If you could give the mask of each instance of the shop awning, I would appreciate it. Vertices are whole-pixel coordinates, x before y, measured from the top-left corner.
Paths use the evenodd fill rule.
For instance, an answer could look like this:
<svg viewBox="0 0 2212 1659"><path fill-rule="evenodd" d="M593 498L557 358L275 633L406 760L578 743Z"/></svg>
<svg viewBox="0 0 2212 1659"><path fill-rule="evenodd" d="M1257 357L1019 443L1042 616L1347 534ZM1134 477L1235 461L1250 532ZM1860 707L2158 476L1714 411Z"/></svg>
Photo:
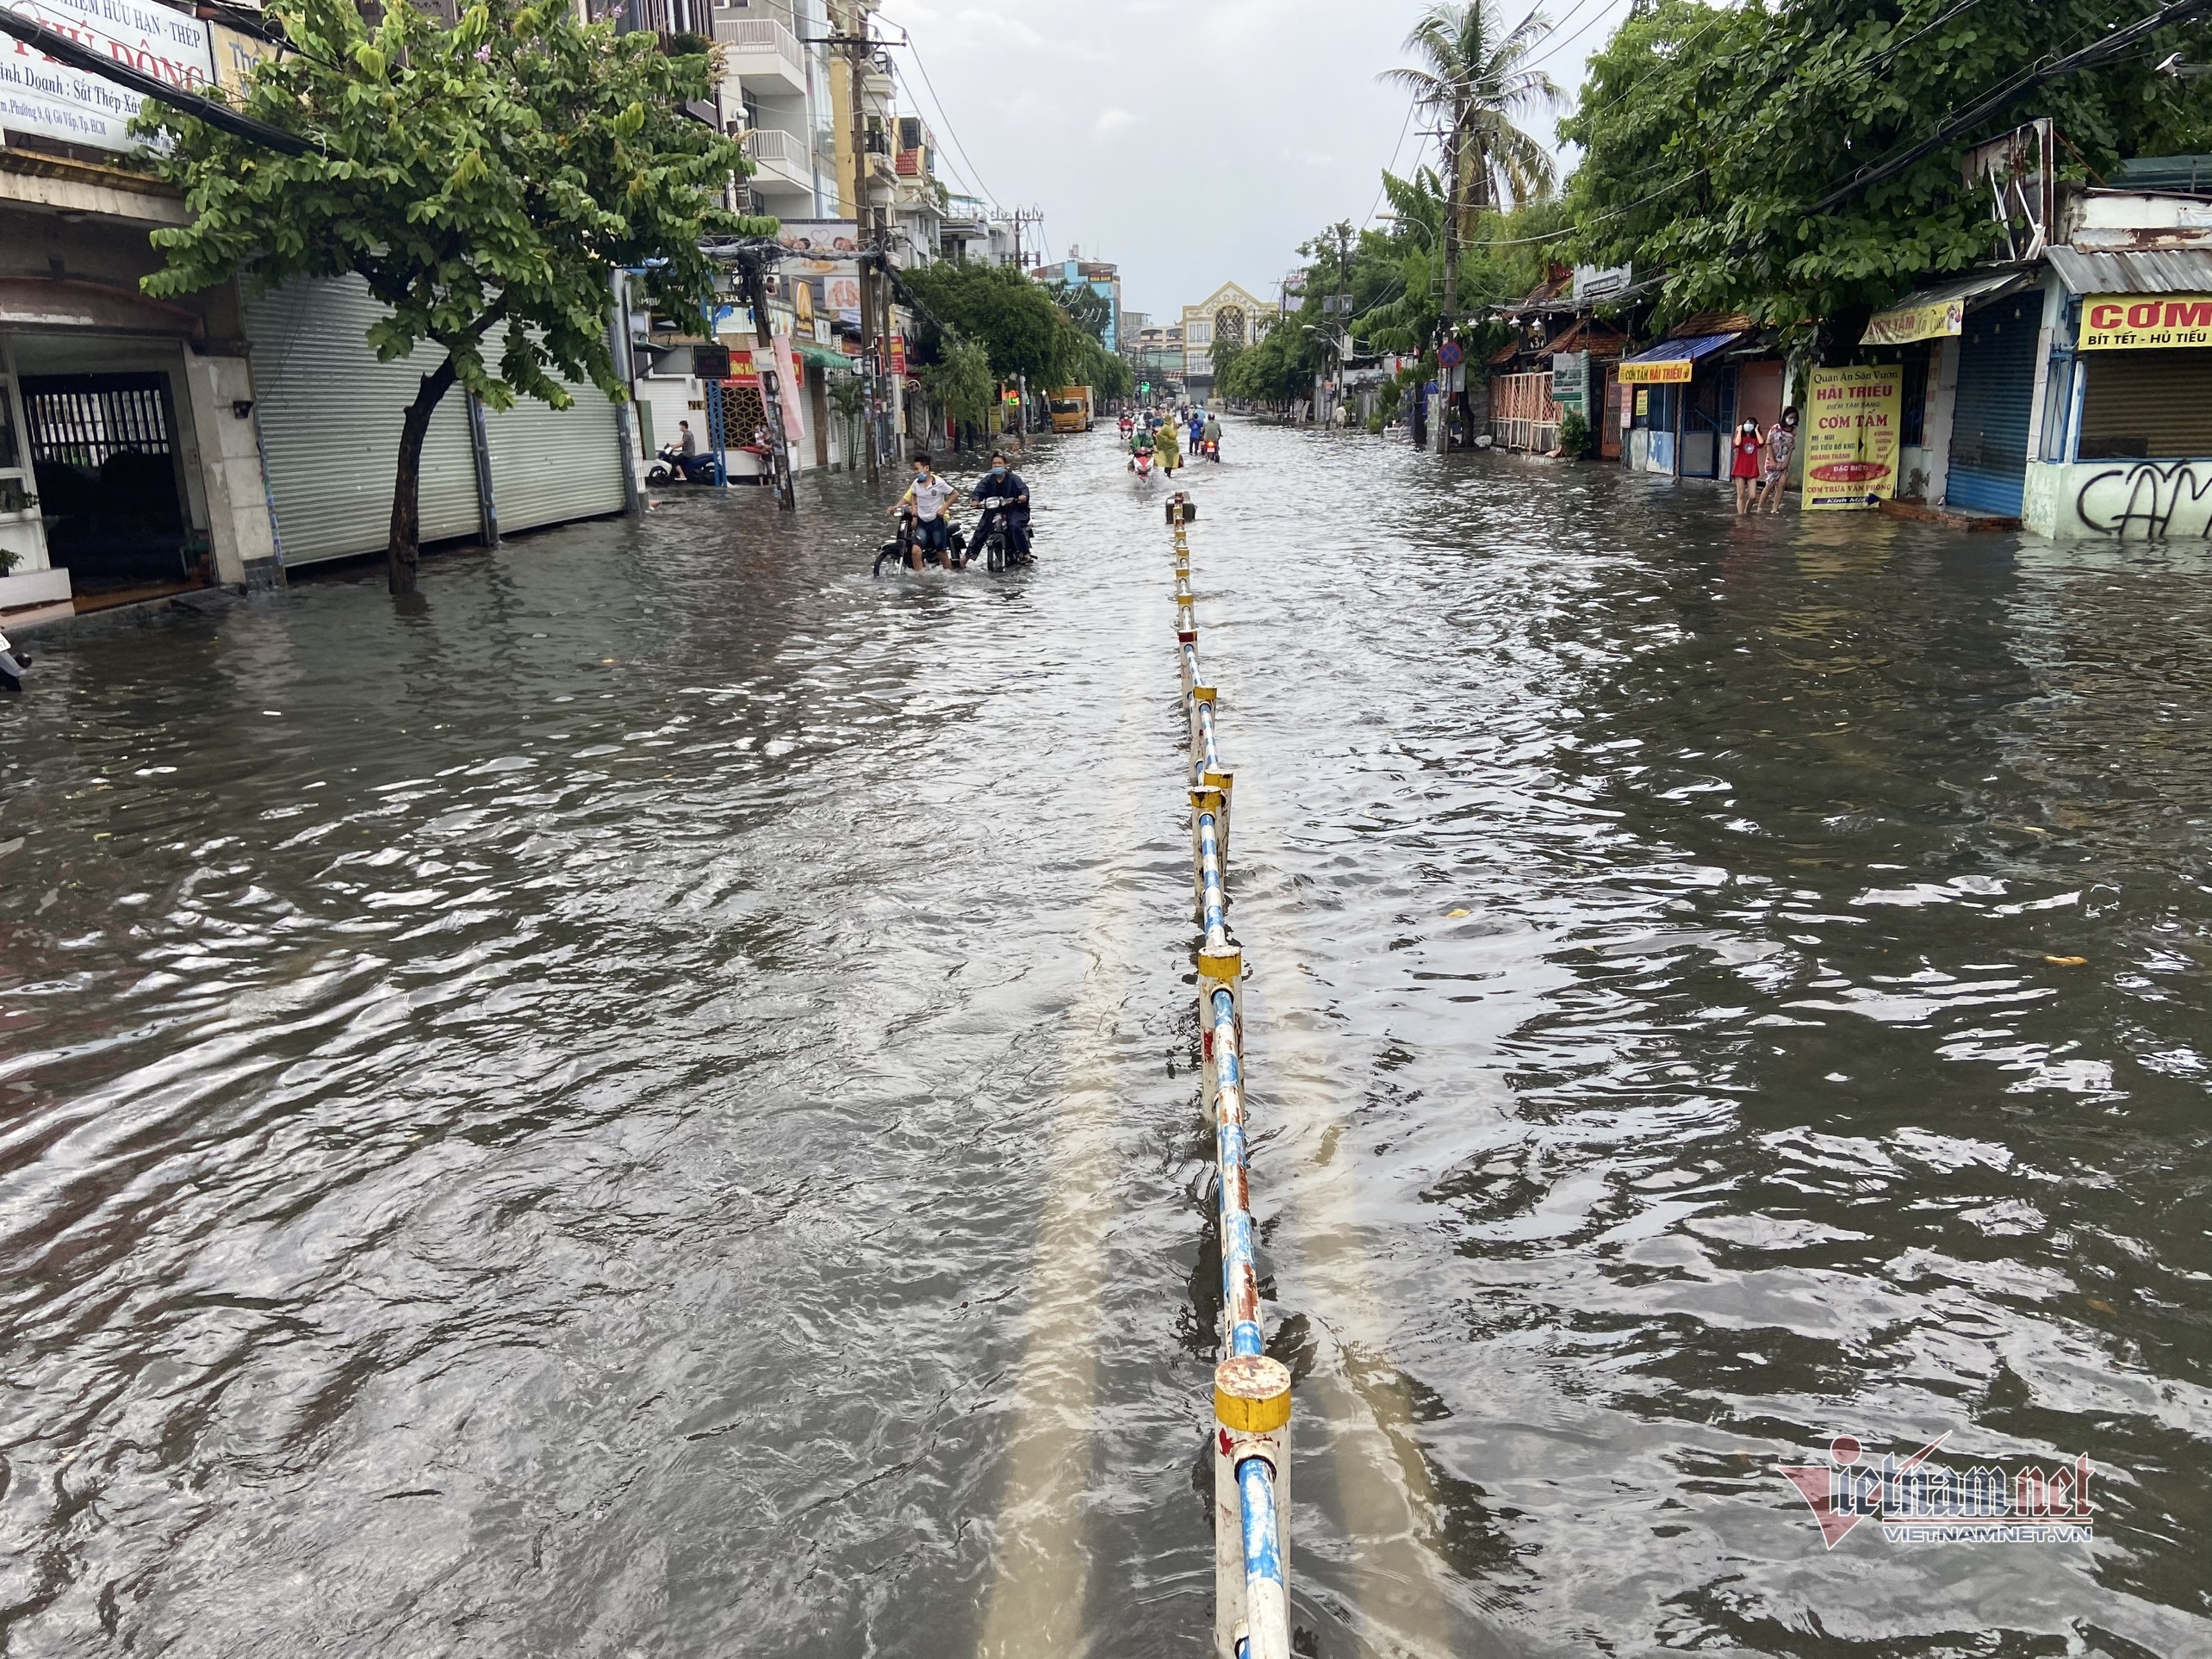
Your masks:
<svg viewBox="0 0 2212 1659"><path fill-rule="evenodd" d="M2079 295L2137 294L2197 294L2212 292L2212 249L2186 249L2096 252L2054 246L2047 254L2053 266L2071 290Z"/></svg>
<svg viewBox="0 0 2212 1659"><path fill-rule="evenodd" d="M1625 384L1683 383L1692 380L1697 361L1721 350L1742 338L1742 331L1667 340L1621 360L1617 378Z"/></svg>
<svg viewBox="0 0 2212 1659"><path fill-rule="evenodd" d="M857 360L842 352L811 341L798 340L793 343L794 354L802 360L829 370L858 372Z"/></svg>
<svg viewBox="0 0 2212 1659"><path fill-rule="evenodd" d="M1871 317L1859 343L1864 345L1895 345L1960 333L1967 304L1993 296L2029 281L2029 272L2013 270L1978 272L1913 292Z"/></svg>

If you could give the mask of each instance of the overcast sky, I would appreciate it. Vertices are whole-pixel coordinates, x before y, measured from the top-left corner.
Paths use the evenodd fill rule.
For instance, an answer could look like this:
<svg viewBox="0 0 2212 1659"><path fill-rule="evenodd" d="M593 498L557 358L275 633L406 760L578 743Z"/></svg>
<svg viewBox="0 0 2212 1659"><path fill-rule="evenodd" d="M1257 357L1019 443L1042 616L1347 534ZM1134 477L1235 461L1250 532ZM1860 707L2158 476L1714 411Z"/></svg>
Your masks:
<svg viewBox="0 0 2212 1659"><path fill-rule="evenodd" d="M1380 172L1396 149L1401 175L1422 139L1408 131L1407 97L1377 81L1379 72L1407 60L1402 39L1425 5L1404 0L885 0L880 32L909 31L915 50L894 52L904 104L936 130L938 171L956 191L966 183L1002 206L1041 208L1045 241L1055 258L1070 246L1120 264L1126 308L1171 317L1229 279L1271 299L1300 243L1339 218L1362 223L1376 206ZM1544 0L1556 29L1538 59L1571 99L1587 58L1628 9L1629 0ZM1532 111L1522 124L1550 143L1554 116ZM1507 0L1516 20L1529 0Z"/></svg>

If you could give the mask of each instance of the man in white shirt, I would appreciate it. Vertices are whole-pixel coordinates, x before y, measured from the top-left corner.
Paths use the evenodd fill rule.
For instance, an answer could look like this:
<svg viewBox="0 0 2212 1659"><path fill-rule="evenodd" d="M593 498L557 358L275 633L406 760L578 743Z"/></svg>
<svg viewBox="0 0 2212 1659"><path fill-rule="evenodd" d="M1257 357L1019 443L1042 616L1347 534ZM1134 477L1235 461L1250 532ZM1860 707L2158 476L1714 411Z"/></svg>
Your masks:
<svg viewBox="0 0 2212 1659"><path fill-rule="evenodd" d="M949 544L948 510L960 495L958 487L937 476L931 469L929 455L914 457L912 481L908 490L890 511L892 517L910 509L914 514L914 528L908 555L910 568L921 569L926 553L935 550L948 568L955 568Z"/></svg>

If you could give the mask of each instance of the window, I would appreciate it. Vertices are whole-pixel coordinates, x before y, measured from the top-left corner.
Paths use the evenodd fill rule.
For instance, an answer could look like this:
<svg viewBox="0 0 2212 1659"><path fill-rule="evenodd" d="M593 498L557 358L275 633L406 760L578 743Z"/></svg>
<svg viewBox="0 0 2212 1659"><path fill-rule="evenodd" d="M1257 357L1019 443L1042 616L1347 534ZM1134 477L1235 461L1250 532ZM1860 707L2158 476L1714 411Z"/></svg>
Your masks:
<svg viewBox="0 0 2212 1659"><path fill-rule="evenodd" d="M1212 338L1212 325L1209 321L1195 320L1184 326L1184 343L1190 347L1204 347L1210 345Z"/></svg>

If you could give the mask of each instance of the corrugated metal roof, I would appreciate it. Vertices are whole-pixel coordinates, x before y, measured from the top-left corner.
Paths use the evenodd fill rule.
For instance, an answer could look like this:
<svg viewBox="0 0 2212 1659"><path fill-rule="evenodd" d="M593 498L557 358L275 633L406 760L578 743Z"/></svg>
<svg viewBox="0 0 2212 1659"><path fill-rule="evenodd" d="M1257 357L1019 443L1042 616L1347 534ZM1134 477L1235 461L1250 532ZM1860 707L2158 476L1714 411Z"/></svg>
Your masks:
<svg viewBox="0 0 2212 1659"><path fill-rule="evenodd" d="M2077 294L2162 293L2212 293L2212 249L2188 249L2110 252L2086 252L2072 247L2053 247L2047 256L2069 289Z"/></svg>
<svg viewBox="0 0 2212 1659"><path fill-rule="evenodd" d="M1881 308L1882 315L1917 309L1954 300L1968 300L1991 294L2027 280L2028 273L2014 269L1996 270L1979 270L1911 293Z"/></svg>
<svg viewBox="0 0 2212 1659"><path fill-rule="evenodd" d="M1645 362L1697 360L1730 344L1741 337L1738 332L1689 339L1670 339L1636 353L1623 360L1628 362Z"/></svg>

